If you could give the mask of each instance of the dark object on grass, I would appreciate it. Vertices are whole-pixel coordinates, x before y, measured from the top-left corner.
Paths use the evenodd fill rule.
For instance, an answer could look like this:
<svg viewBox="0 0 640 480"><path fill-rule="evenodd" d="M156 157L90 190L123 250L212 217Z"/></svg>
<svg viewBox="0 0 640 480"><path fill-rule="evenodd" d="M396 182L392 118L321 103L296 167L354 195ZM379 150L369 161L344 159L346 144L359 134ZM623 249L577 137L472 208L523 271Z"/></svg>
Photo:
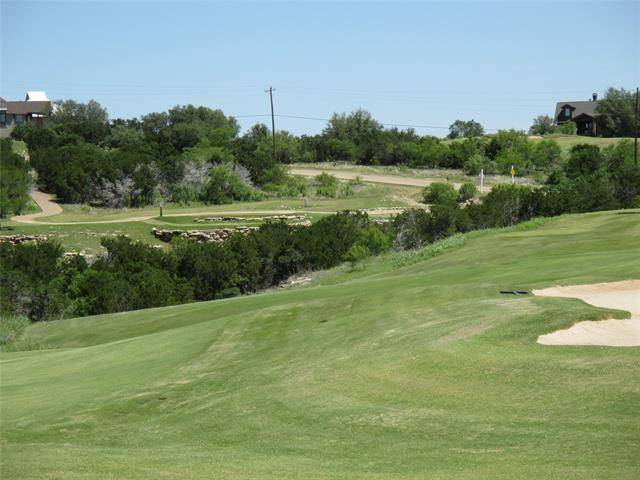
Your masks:
<svg viewBox="0 0 640 480"><path fill-rule="evenodd" d="M525 295L530 293L528 291L520 290L504 290L499 292L502 294L506 294L521 295Z"/></svg>

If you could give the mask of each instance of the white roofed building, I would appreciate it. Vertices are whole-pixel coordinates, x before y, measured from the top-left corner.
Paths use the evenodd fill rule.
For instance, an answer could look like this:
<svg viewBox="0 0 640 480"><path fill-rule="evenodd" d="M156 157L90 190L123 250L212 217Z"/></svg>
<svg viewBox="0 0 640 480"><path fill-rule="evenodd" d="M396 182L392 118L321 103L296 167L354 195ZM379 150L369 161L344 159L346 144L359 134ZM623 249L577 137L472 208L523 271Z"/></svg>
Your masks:
<svg viewBox="0 0 640 480"><path fill-rule="evenodd" d="M47 94L43 91L27 91L25 101L29 102L30 101L44 101L48 102L49 100L46 95Z"/></svg>
<svg viewBox="0 0 640 480"><path fill-rule="evenodd" d="M0 98L0 138L8 137L15 126L23 122L37 121L41 121L51 113L52 106L44 91L28 91L24 101L10 101Z"/></svg>

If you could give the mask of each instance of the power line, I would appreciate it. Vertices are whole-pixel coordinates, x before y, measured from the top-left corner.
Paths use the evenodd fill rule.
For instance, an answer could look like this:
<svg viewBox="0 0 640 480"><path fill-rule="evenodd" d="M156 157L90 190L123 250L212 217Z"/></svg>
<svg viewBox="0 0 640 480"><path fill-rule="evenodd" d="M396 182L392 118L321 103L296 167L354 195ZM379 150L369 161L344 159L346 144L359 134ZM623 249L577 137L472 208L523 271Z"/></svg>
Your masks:
<svg viewBox="0 0 640 480"><path fill-rule="evenodd" d="M382 125L386 127L422 128L429 129L443 129L448 130L449 126L416 124L388 123L378 122ZM330 118L322 117L316 117L299 115L283 114L274 114L274 117L277 117L293 119L298 119L314 121L322 121L327 122L331 120ZM269 114L253 114L249 115L233 115L234 118L248 118L269 117ZM501 129L493 128L485 128L485 130L492 131L497 131Z"/></svg>

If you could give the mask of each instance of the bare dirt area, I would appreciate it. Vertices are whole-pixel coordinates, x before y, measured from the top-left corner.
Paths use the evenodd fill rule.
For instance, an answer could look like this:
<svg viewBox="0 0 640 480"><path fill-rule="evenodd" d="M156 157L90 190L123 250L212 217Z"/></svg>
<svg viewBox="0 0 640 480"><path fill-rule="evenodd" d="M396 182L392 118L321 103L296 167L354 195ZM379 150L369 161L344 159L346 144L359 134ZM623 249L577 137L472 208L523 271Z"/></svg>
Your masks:
<svg viewBox="0 0 640 480"><path fill-rule="evenodd" d="M625 310L631 312L631 319L622 320L582 321L568 328L538 337L538 343L546 345L588 345L632 347L640 345L640 280L628 280L618 282L571 286L561 286L533 291L534 295L550 297L578 298L591 305L598 307Z"/></svg>
<svg viewBox="0 0 640 480"><path fill-rule="evenodd" d="M390 175L367 173L361 173L336 170L330 170L303 168L298 168L294 167L289 169L289 172L294 175L298 175L308 177L314 177L324 173L328 173L342 180L352 180L358 177L365 182L420 187L424 187L436 182L445 180L436 178L431 179L423 178L405 177L397 175ZM453 183L455 188L459 188L461 184L457 183Z"/></svg>

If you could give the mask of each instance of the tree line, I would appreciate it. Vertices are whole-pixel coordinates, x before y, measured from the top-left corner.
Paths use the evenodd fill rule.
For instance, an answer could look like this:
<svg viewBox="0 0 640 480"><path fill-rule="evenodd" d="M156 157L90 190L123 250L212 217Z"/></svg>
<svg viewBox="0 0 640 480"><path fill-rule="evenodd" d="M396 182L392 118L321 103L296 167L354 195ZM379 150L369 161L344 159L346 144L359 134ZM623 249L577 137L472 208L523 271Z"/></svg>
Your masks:
<svg viewBox="0 0 640 480"><path fill-rule="evenodd" d="M288 175L282 164L298 162L346 162L367 165L403 165L419 168L456 168L474 176L480 172L508 174L513 165L518 175L550 174L564 161L561 149L553 139L531 142L523 131L504 130L492 135L484 135L484 129L478 122L458 120L451 125L448 139L418 134L412 129L386 128L369 113L361 109L350 113L334 114L320 134L295 136L285 131L276 132L277 154L273 159L269 128L259 123L241 135L236 119L219 110L186 105L132 119L110 119L106 110L94 100L84 103L67 100L56 102L52 113L43 123L25 122L13 130L12 137L27 143L32 167L37 171L38 186L67 203L87 203L114 208L135 207L170 202L183 204L197 201L214 204L263 199L267 195L300 196L306 194L306 181ZM598 103L600 131L605 134L628 135L632 132L632 94L623 90L610 89ZM27 190L16 158L3 155L3 167L11 172L14 200L1 199L0 215L19 212L26 202ZM532 127L532 133L548 133L555 128L551 119L539 117Z"/></svg>

